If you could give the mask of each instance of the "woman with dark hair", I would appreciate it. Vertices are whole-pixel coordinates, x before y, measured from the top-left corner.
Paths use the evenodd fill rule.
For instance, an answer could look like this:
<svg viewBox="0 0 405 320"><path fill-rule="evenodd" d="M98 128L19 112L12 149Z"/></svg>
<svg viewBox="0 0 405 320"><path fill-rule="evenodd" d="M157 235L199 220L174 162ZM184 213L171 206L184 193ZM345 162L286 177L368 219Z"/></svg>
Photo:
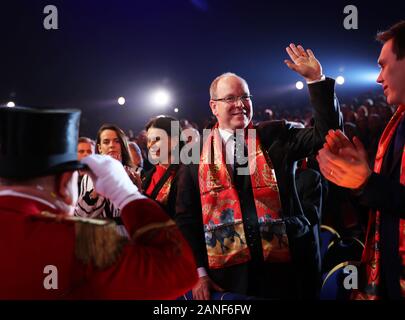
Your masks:
<svg viewBox="0 0 405 320"><path fill-rule="evenodd" d="M181 147L184 145L180 138L181 134L181 129L179 123L175 118L168 116L158 116L149 121L145 128L147 133L147 145L149 161L154 165L152 169L144 173L142 180L142 188L145 194L159 202L166 210L170 217L174 218L177 187L177 174L180 164L179 158ZM174 129L172 131L172 122Z"/></svg>
<svg viewBox="0 0 405 320"><path fill-rule="evenodd" d="M139 189L141 184L140 178L138 174L136 174L136 169L133 163L130 152L127 138L122 130L117 126L113 124L103 124L100 128L97 134L97 138L96 143L97 146L96 151L97 154L104 154L109 155L122 163L129 176L135 185L137 185Z"/></svg>
<svg viewBox="0 0 405 320"><path fill-rule="evenodd" d="M122 164L130 167L132 164L127 141L125 134L119 127L113 124L103 124L98 131L96 141L97 146L96 151L97 154L107 154L120 161Z"/></svg>
<svg viewBox="0 0 405 320"><path fill-rule="evenodd" d="M130 155L127 139L123 131L117 126L113 124L103 124L98 131L96 141L96 154L108 155L121 162L130 178L134 184L140 187L140 179L133 168L133 166ZM118 225L122 225L119 209L114 207L110 200L98 194L94 187L93 181L89 175L85 175L82 180L78 202L75 211L75 215L90 218L107 218L115 220Z"/></svg>

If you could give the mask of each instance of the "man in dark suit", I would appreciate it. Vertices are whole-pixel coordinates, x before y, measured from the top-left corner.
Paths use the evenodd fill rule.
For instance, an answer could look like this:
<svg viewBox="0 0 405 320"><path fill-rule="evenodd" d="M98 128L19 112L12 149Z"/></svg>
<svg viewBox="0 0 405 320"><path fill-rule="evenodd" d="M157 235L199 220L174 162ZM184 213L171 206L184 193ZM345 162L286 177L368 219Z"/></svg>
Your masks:
<svg viewBox="0 0 405 320"><path fill-rule="evenodd" d="M405 132L405 20L377 35L377 39L384 43L378 60L381 70L377 80L383 87L388 104L398 105L398 108L382 134L378 148L373 172L369 166L367 155L363 145L357 137L353 137L353 144L341 131L331 131L326 138L327 142L317 157L322 174L329 180L340 186L353 189L361 204L370 208L369 222L365 249L363 253L361 275L359 282L359 290L352 295L354 299L400 299L405 297L405 154L404 150Z"/></svg>
<svg viewBox="0 0 405 320"><path fill-rule="evenodd" d="M192 246L197 263L200 280L193 290L194 299L209 299L211 290L224 290L258 297L279 299L312 298L316 296L319 273L316 241L310 231L310 224L303 211L296 190L294 179L296 161L315 153L323 144L325 135L329 129L342 127L342 119L334 92L334 80L323 77L321 66L311 51L292 44L286 50L293 62L286 60L287 66L301 75L307 80L314 110L315 128L303 129L296 128L284 121L266 122L254 127L251 122L253 114L251 97L246 81L235 74L227 73L216 78L210 86L210 107L218 122L210 132L202 147L200 162L184 166L180 169L176 210L176 222Z"/></svg>

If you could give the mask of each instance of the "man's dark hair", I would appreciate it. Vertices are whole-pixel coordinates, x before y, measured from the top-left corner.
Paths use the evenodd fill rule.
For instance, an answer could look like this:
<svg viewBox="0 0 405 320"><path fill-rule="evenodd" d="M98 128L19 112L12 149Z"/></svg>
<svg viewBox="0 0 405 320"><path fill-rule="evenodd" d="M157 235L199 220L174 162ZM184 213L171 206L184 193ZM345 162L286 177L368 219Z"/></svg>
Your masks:
<svg viewBox="0 0 405 320"><path fill-rule="evenodd" d="M390 40L393 39L393 53L396 54L397 60L402 60L405 56L405 20L402 20L389 28L388 30L381 32L378 33L376 37L377 40L384 44L385 43Z"/></svg>

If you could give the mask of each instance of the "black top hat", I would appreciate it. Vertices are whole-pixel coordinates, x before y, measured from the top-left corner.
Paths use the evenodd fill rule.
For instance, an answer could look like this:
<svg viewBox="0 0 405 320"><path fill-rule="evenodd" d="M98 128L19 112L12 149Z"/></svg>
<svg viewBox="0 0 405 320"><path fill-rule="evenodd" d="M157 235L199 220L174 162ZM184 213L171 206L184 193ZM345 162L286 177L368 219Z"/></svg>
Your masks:
<svg viewBox="0 0 405 320"><path fill-rule="evenodd" d="M80 116L81 112L77 110L39 109L20 107L0 107L0 177L15 179L25 179L67 171L82 169L87 166L77 161L77 145Z"/></svg>

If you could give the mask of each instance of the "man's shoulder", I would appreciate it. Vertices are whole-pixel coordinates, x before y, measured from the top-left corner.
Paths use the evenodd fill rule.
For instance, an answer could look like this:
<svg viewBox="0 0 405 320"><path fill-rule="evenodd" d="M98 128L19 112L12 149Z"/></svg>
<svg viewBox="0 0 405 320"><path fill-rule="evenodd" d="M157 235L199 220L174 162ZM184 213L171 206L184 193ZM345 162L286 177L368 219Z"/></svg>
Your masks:
<svg viewBox="0 0 405 320"><path fill-rule="evenodd" d="M289 122L285 120L269 120L265 121L262 121L257 123L254 127L259 131L266 131L277 130L281 130L285 129L289 127Z"/></svg>
<svg viewBox="0 0 405 320"><path fill-rule="evenodd" d="M288 122L284 120L270 120L268 121L263 121L258 123L254 126L257 131L259 135L262 139L268 137L276 137L288 130L290 126Z"/></svg>

